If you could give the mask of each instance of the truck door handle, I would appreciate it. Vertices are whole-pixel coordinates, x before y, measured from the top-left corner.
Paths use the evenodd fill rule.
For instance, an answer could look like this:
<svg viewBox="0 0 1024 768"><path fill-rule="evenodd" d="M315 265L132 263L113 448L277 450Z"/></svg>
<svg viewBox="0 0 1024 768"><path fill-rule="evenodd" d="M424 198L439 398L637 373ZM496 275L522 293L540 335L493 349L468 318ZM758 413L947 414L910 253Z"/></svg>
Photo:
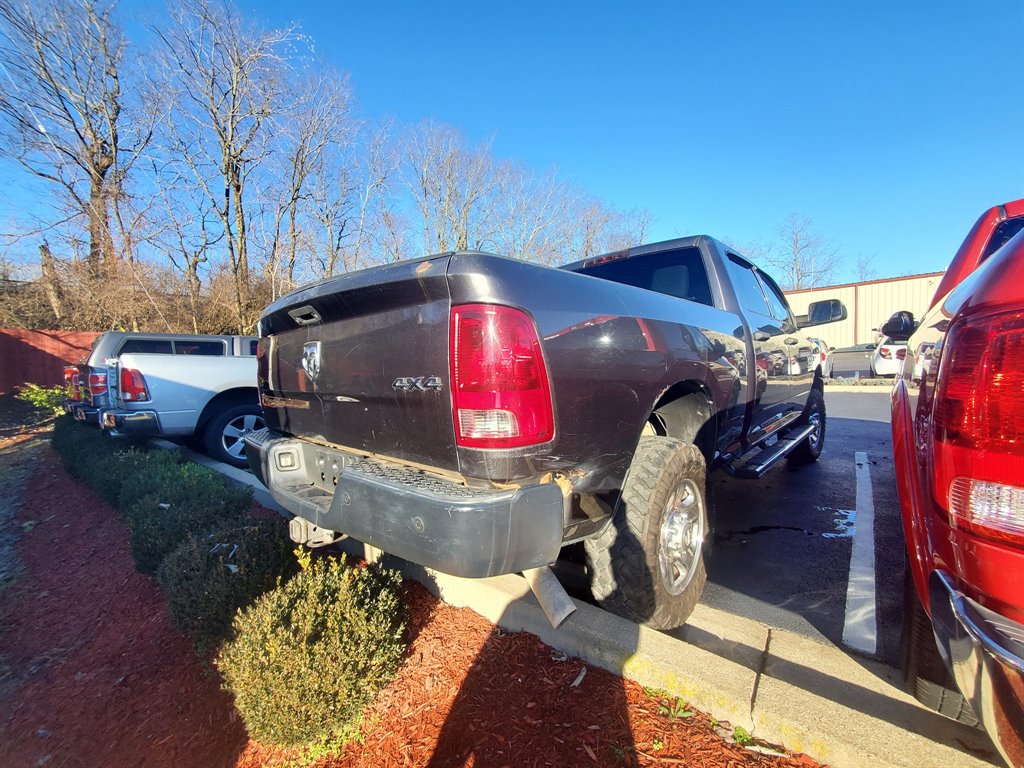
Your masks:
<svg viewBox="0 0 1024 768"><path fill-rule="evenodd" d="M769 341L771 337L769 333L761 330L753 331L753 340L755 341L762 342Z"/></svg>

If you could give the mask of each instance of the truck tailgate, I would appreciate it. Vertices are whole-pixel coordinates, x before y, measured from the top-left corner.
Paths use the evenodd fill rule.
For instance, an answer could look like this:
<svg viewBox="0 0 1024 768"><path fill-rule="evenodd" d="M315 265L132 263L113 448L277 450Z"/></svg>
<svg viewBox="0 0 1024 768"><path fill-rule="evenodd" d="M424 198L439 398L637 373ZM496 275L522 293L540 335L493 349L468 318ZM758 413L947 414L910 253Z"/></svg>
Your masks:
<svg viewBox="0 0 1024 768"><path fill-rule="evenodd" d="M292 293L267 308L261 320L262 336L258 356L263 405L269 427L312 440L413 463L457 471L458 466L448 380L448 334L450 303L446 272L450 257L446 255L346 274Z"/></svg>

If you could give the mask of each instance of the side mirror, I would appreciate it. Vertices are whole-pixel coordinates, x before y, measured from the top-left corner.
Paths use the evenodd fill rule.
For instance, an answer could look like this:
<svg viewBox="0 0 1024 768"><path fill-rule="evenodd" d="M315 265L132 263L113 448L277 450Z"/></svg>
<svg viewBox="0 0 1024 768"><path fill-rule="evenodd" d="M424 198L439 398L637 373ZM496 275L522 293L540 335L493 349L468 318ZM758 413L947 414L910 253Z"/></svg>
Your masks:
<svg viewBox="0 0 1024 768"><path fill-rule="evenodd" d="M845 305L839 300L835 299L812 302L808 308L807 319L805 323L801 323L799 327L806 327L830 323L844 320L848 317Z"/></svg>
<svg viewBox="0 0 1024 768"><path fill-rule="evenodd" d="M727 351L725 346L721 341L716 339L711 342L712 358L716 360L725 356Z"/></svg>
<svg viewBox="0 0 1024 768"><path fill-rule="evenodd" d="M886 323L882 325L881 330L882 334L889 337L894 341L907 341L916 329L917 325L914 319L913 314L908 311L898 311L892 315Z"/></svg>

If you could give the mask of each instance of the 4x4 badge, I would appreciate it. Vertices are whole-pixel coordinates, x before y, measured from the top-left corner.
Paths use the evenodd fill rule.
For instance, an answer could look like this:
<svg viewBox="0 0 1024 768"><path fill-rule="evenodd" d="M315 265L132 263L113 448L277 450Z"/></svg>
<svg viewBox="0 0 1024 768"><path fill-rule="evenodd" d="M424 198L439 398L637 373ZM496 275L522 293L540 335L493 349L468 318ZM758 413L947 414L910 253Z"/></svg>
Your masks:
<svg viewBox="0 0 1024 768"><path fill-rule="evenodd" d="M424 377L400 377L395 380L392 385L395 390L410 391L416 390L421 391L433 390L440 391L442 388L442 381L439 376L430 376Z"/></svg>
<svg viewBox="0 0 1024 768"><path fill-rule="evenodd" d="M315 382L320 373L321 367L321 341L307 342L303 347L302 364L303 369L311 382Z"/></svg>

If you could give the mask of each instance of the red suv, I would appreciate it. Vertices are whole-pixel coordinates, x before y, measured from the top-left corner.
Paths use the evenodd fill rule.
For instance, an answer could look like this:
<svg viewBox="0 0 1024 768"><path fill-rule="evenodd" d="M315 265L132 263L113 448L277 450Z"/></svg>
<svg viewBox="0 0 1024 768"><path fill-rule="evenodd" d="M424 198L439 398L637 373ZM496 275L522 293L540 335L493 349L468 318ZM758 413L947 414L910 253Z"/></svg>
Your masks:
<svg viewBox="0 0 1024 768"><path fill-rule="evenodd" d="M892 424L897 482L914 591L908 589L907 673L918 697L946 714L969 722L975 714L1011 766L1024 766L1024 231L1024 199L989 210L977 223L954 260L930 309L916 328L897 315L882 329L888 335L909 335L909 354L895 383L892 399ZM920 391L915 403L907 388L914 376L915 358L922 360Z"/></svg>

